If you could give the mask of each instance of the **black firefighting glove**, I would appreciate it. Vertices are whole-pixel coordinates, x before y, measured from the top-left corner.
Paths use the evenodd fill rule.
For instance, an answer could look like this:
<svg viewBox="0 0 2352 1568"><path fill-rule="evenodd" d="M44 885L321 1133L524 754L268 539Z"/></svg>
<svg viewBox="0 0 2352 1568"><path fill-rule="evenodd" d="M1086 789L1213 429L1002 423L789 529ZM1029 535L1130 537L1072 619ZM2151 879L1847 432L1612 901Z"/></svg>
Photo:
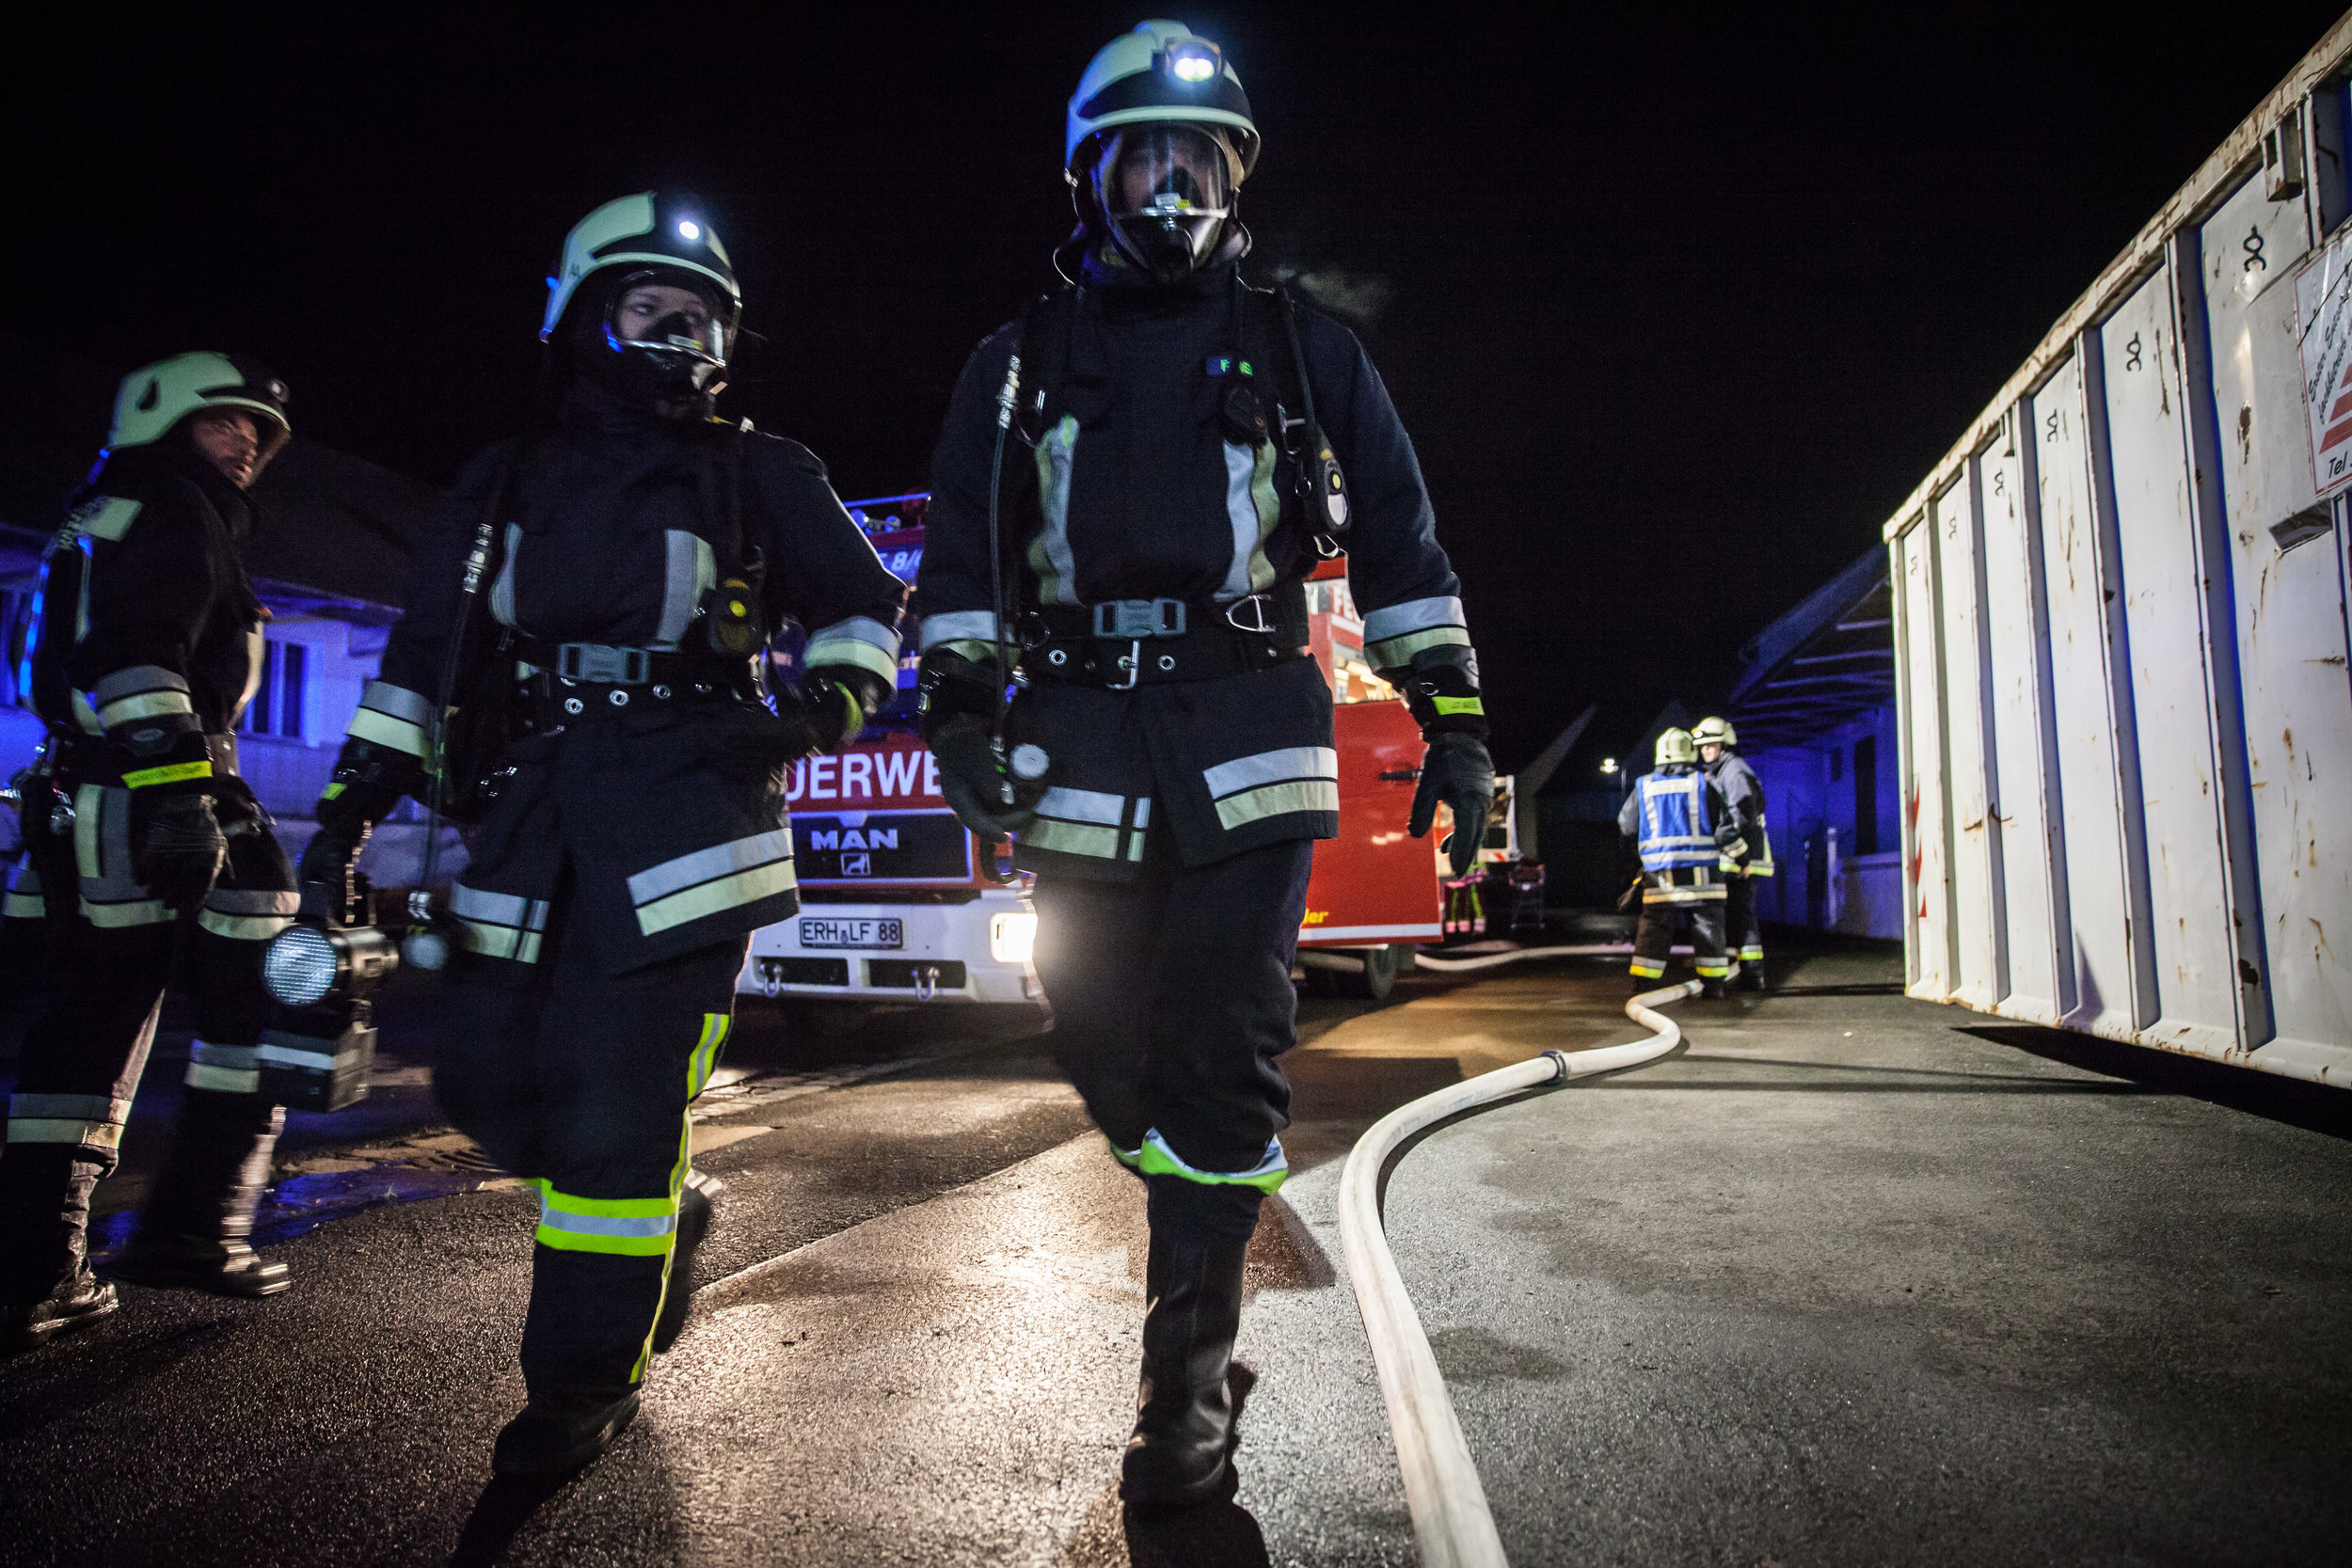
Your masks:
<svg viewBox="0 0 2352 1568"><path fill-rule="evenodd" d="M357 844L407 795L424 797L430 784L421 760L405 751L355 736L345 740L329 781L312 812L323 832Z"/></svg>
<svg viewBox="0 0 2352 1568"><path fill-rule="evenodd" d="M918 689L923 735L941 768L941 793L964 827L993 842L1019 832L1034 819L1035 806L1047 788L1043 772L1022 778L998 756L992 731L1004 680L992 662L974 661L943 647L924 655Z"/></svg>
<svg viewBox="0 0 2352 1568"><path fill-rule="evenodd" d="M227 841L208 793L188 791L145 798L145 791L134 791L132 798L133 870L136 879L168 908L178 913L200 904L211 891L226 857Z"/></svg>
<svg viewBox="0 0 2352 1568"><path fill-rule="evenodd" d="M854 666L825 665L811 670L801 691L815 751L835 752L863 731L872 715L887 703L896 689L870 672Z"/></svg>
<svg viewBox="0 0 2352 1568"><path fill-rule="evenodd" d="M1454 831L1441 846L1448 853L1454 877L1466 876L1474 864L1493 806L1496 786L1492 761L1482 738L1459 732L1441 732L1429 737L1408 821L1408 832L1415 838L1425 836L1433 823L1438 803L1442 800L1454 812Z"/></svg>

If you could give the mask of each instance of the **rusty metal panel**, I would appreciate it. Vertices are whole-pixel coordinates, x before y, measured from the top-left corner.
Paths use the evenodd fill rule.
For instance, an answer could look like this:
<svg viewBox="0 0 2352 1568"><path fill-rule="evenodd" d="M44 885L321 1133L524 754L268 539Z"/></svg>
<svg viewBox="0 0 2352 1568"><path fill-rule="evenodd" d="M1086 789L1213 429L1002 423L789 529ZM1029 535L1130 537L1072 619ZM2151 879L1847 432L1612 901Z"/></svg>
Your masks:
<svg viewBox="0 0 2352 1568"><path fill-rule="evenodd" d="M2106 473L2102 352L2097 332L2028 400L2046 630L2044 642L2053 814L2054 912L2060 943L2064 1025L2127 1041L2155 1017L2153 968L2148 960L2146 897L2136 771L2136 742L2122 647L2117 552L2103 523L2101 478Z"/></svg>
<svg viewBox="0 0 2352 1568"><path fill-rule="evenodd" d="M1993 791L1990 809L2001 901L1997 910L2005 984L1997 1008L2005 1016L2055 1024L2068 1008L2060 990L2064 973L2054 919L2056 859L2052 845L2051 800L2057 788L2045 734L2046 642L2034 495L2029 484L2031 404L2022 403L1978 461L1981 550L1982 615L1987 649L1987 709Z"/></svg>
<svg viewBox="0 0 2352 1568"><path fill-rule="evenodd" d="M1917 517L1893 542L1892 584L1897 624L1906 910L1906 992L1915 997L1940 1002L1949 997L1955 974L1943 710L1945 690L1932 527L1925 517Z"/></svg>
<svg viewBox="0 0 2352 1568"><path fill-rule="evenodd" d="M1994 821L1986 717L1991 678L1980 601L1981 584L1977 463L1970 463L1963 479L1937 496L1930 506L1937 569L1945 683L1946 761L1950 819L1947 834L1952 897L1952 948L1956 963L1951 1000L1990 1012L2005 992L2000 847Z"/></svg>
<svg viewBox="0 0 2352 1568"><path fill-rule="evenodd" d="M2170 268L2159 268L2102 327L2104 378L2128 671L2136 723L2158 1016L2144 1030L2172 1047L2220 1055L2237 1042L2238 1026L2231 920L2208 694L2201 579L2181 372L2183 360L2173 323Z"/></svg>
<svg viewBox="0 0 2352 1568"><path fill-rule="evenodd" d="M2259 179L2244 184L2202 227L2200 239L2227 529L2230 626L2236 659L2258 892L2258 965L2266 983L2269 1038L2249 1033L2241 1044L2262 1056L2343 1064L2352 1038L2352 832L2345 831L2345 800L2352 796L2352 700L2340 546L2342 505L2318 501L2300 341L2307 315L2298 288L2311 239L2304 201L2269 201Z"/></svg>

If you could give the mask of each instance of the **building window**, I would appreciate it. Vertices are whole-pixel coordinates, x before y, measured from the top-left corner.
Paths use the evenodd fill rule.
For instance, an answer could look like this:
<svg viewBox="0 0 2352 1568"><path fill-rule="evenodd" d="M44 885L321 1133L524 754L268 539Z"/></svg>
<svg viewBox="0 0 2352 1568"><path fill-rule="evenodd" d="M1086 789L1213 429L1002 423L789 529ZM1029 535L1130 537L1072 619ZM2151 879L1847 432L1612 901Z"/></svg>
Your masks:
<svg viewBox="0 0 2352 1568"><path fill-rule="evenodd" d="M1866 736L1857 739L1853 748L1854 829L1854 852L1858 855L1871 855L1879 852L1879 821L1875 736Z"/></svg>
<svg viewBox="0 0 2352 1568"><path fill-rule="evenodd" d="M266 641L260 683L237 728L241 734L299 739L303 733L303 709L307 688L307 648L303 643Z"/></svg>

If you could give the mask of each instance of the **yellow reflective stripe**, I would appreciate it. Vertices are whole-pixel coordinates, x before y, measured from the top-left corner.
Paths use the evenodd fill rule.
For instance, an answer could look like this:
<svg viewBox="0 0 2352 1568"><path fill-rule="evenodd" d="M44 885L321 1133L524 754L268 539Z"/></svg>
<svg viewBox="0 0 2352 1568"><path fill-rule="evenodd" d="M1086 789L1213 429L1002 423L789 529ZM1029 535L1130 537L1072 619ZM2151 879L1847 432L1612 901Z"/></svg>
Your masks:
<svg viewBox="0 0 2352 1568"><path fill-rule="evenodd" d="M225 938L242 941L268 941L294 924L292 917L273 915L251 915L229 914L207 909L199 911L198 922L200 927Z"/></svg>
<svg viewBox="0 0 2352 1568"><path fill-rule="evenodd" d="M1764 958L1764 951L1760 945L1747 945L1739 950L1738 956L1742 962L1760 962Z"/></svg>
<svg viewBox="0 0 2352 1568"><path fill-rule="evenodd" d="M1263 786L1217 800L1215 806L1222 827L1230 831L1269 816L1306 812L1338 813L1340 793L1335 780L1308 779Z"/></svg>
<svg viewBox="0 0 2352 1568"><path fill-rule="evenodd" d="M416 723L364 706L357 709L347 728L347 736L384 745L421 758L428 756L429 751L425 730Z"/></svg>
<svg viewBox="0 0 2352 1568"><path fill-rule="evenodd" d="M465 946L469 951L492 958L508 959L520 963L534 963L539 959L542 938L541 932L477 921L458 916Z"/></svg>
<svg viewBox="0 0 2352 1568"><path fill-rule="evenodd" d="M1428 628L1374 641L1365 650L1368 661L1376 669L1399 668L1409 663L1414 655L1430 648L1470 644L1470 639L1466 629L1459 626L1448 626Z"/></svg>
<svg viewBox="0 0 2352 1568"><path fill-rule="evenodd" d="M1468 713L1483 715L1483 701L1479 696L1453 697L1439 695L1432 698L1434 709L1440 716Z"/></svg>
<svg viewBox="0 0 2352 1568"><path fill-rule="evenodd" d="M812 672L824 665L853 666L876 674L886 681L896 680L897 659L887 651L869 642L850 638L834 638L810 645L803 654L803 667Z"/></svg>
<svg viewBox="0 0 2352 1568"><path fill-rule="evenodd" d="M1118 828L1038 816L1015 835L1022 846L1057 852L1114 860L1118 855L1120 832Z"/></svg>
<svg viewBox="0 0 2352 1568"><path fill-rule="evenodd" d="M706 1085L715 1064L715 1059L728 1034L731 1024L731 1015L721 1013L706 1014L701 1037L690 1058L689 1070L689 1100L698 1097Z"/></svg>
<svg viewBox="0 0 2352 1568"><path fill-rule="evenodd" d="M756 866L641 905L636 912L642 934L650 937L667 929L793 889L796 884L794 866L788 859Z"/></svg>
<svg viewBox="0 0 2352 1568"><path fill-rule="evenodd" d="M1698 974L1704 978L1722 978L1728 974L1728 964L1708 965L1700 964L1694 966Z"/></svg>
<svg viewBox="0 0 2352 1568"><path fill-rule="evenodd" d="M342 794L346 786L342 781L338 780L329 783L322 792L321 798L325 800L333 800Z"/></svg>
<svg viewBox="0 0 2352 1568"><path fill-rule="evenodd" d="M259 1087L259 1072L257 1069L228 1068L201 1062L191 1062L183 1080L187 1086L220 1092L249 1094L257 1092Z"/></svg>
<svg viewBox="0 0 2352 1568"><path fill-rule="evenodd" d="M213 776L213 764L209 759L175 764L127 772L123 775L123 785L134 789Z"/></svg>
<svg viewBox="0 0 2352 1568"><path fill-rule="evenodd" d="M1631 977L1647 979L1661 977L1664 972L1663 964L1652 966L1636 959L1629 967Z"/></svg>
<svg viewBox="0 0 2352 1568"><path fill-rule="evenodd" d="M73 1145L95 1148L114 1148L119 1147L123 1128L118 1123L62 1118L12 1118L7 1124L7 1143Z"/></svg>
<svg viewBox="0 0 2352 1568"><path fill-rule="evenodd" d="M994 642L971 640L951 640L937 644L935 648L951 653L974 662L994 662L997 650ZM1018 657L1018 643L1012 649Z"/></svg>
<svg viewBox="0 0 2352 1568"><path fill-rule="evenodd" d="M193 716L193 708L188 695L184 691L166 689L142 692L99 704L97 710L101 722L108 728L140 719L171 716Z"/></svg>
<svg viewBox="0 0 2352 1568"><path fill-rule="evenodd" d="M161 900L155 899L110 903L93 903L87 898L80 900L81 914L99 928L110 929L172 922L176 916Z"/></svg>
<svg viewBox="0 0 2352 1568"><path fill-rule="evenodd" d="M1278 1140L1271 1140L1258 1165L1240 1172L1212 1172L1194 1167L1178 1155L1155 1128L1148 1132L1133 1166L1146 1176L1171 1176L1204 1185L1240 1185L1252 1187L1270 1194L1279 1189L1289 1173L1286 1156Z"/></svg>

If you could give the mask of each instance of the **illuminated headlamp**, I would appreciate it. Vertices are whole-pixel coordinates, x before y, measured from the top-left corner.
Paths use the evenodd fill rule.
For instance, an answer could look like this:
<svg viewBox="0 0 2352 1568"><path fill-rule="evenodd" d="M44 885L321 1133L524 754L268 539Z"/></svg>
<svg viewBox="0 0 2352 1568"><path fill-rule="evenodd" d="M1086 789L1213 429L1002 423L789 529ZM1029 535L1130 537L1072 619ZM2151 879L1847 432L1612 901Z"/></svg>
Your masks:
<svg viewBox="0 0 2352 1568"><path fill-rule="evenodd" d="M1154 59L1154 68L1176 83L1190 87L1210 81L1221 74L1223 63L1218 46L1204 40L1188 39L1169 43Z"/></svg>
<svg viewBox="0 0 2352 1568"><path fill-rule="evenodd" d="M300 1008L361 998L398 968L400 958L394 942L373 925L332 928L298 923L279 934L263 952L262 980L271 996L284 1006Z"/></svg>

